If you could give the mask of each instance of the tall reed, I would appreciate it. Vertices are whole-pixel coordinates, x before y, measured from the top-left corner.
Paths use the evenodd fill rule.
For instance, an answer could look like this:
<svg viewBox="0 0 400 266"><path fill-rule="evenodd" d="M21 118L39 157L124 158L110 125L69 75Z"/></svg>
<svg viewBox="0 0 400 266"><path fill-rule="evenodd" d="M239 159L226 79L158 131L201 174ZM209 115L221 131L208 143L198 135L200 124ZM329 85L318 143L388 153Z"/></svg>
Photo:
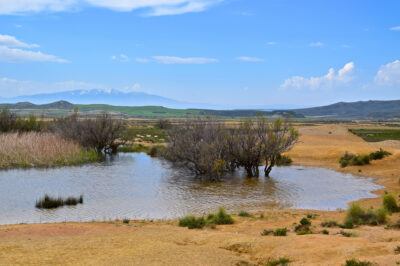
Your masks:
<svg viewBox="0 0 400 266"><path fill-rule="evenodd" d="M99 155L95 152L84 148L75 142L63 139L53 134L49 133L27 132L29 133L8 133L0 134L0 169L19 167L47 167L73 165L81 164L87 162L92 162L99 159Z"/></svg>

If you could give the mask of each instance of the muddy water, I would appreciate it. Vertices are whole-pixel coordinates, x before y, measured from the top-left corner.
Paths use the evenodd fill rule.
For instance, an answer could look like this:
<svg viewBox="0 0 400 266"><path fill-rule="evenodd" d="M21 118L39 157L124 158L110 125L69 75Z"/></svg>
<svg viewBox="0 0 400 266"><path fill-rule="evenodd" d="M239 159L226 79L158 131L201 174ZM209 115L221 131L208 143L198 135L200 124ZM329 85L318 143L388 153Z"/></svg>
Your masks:
<svg viewBox="0 0 400 266"><path fill-rule="evenodd" d="M347 202L367 197L374 197L371 191L381 188L369 178L353 176L322 168L292 166L274 168L270 178L246 178L244 173L239 171L222 182L218 183L201 181L184 169L175 167L162 159L152 158L142 153L132 153L130 154L120 154L104 162L77 167L69 167L50 169L37 169L0 171L0 224L32 223L49 222L106 220L119 218L142 219L160 219L180 217L187 214L203 214L223 206L229 211L252 210L271 208L298 208L328 210L334 210L338 208L346 208ZM75 196L84 195L84 204L72 207L64 207L52 210L37 210L34 202L46 193L53 196Z"/></svg>

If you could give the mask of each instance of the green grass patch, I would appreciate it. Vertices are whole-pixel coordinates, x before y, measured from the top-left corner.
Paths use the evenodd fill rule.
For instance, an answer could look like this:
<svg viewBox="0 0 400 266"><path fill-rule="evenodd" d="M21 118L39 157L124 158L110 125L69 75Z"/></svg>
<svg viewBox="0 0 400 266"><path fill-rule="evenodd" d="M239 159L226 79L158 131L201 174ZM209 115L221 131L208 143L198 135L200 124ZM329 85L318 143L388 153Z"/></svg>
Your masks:
<svg viewBox="0 0 400 266"><path fill-rule="evenodd" d="M187 227L190 229L199 229L203 228L206 224L206 220L202 217L196 218L198 217L193 216L189 215L191 216L187 216L179 220L179 226L183 227Z"/></svg>
<svg viewBox="0 0 400 266"><path fill-rule="evenodd" d="M285 266L289 264L291 262L290 259L286 258L280 258L276 260L269 260L266 265L267 266Z"/></svg>
<svg viewBox="0 0 400 266"><path fill-rule="evenodd" d="M398 129L349 129L350 132L364 139L365 141L370 142L377 142L387 140L400 140L400 130Z"/></svg>
<svg viewBox="0 0 400 266"><path fill-rule="evenodd" d="M355 259L348 259L350 260L346 260L345 266L372 266L372 263L368 261L362 261Z"/></svg>
<svg viewBox="0 0 400 266"><path fill-rule="evenodd" d="M273 235L276 236L287 236L288 229L286 228L278 228L274 231Z"/></svg>
<svg viewBox="0 0 400 266"><path fill-rule="evenodd" d="M220 208L218 212L214 214L209 214L206 218L202 217L196 217L192 215L189 215L179 219L179 226L183 227L187 227L190 229L196 229L194 228L200 229L204 227L205 226L215 227L215 225L222 225L233 224L234 222L233 218L228 214L226 212L223 208Z"/></svg>
<svg viewBox="0 0 400 266"><path fill-rule="evenodd" d="M245 211L240 211L238 214L238 216L243 217L248 217L250 218L255 217L253 215Z"/></svg>

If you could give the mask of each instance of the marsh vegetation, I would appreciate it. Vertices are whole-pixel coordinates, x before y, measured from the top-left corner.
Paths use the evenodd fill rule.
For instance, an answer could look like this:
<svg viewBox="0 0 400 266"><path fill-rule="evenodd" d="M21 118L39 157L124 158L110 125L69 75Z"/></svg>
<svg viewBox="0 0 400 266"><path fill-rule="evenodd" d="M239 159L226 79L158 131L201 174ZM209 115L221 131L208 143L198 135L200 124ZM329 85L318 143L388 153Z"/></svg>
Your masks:
<svg viewBox="0 0 400 266"><path fill-rule="evenodd" d="M237 126L232 127L228 127L223 123L219 123L211 119L205 119L187 120L179 126L173 127L169 134L170 142L164 155L164 157L171 161L178 162L199 175L208 175L211 179L218 180L226 173L234 171L239 168L245 169L248 177L259 177L259 166L264 165L264 175L268 176L274 166L281 163L286 164L290 162L287 157L282 157L282 153L289 151L298 140L299 134L291 125L288 119L282 120L278 119L274 122L270 122L264 118L258 118L254 120L249 119L244 121Z"/></svg>
<svg viewBox="0 0 400 266"><path fill-rule="evenodd" d="M73 197L71 196L67 198L57 197L52 197L46 194L44 197L36 201L35 206L36 208L41 209L51 209L58 208L64 206L74 206L79 204L83 204L83 194L78 197Z"/></svg>

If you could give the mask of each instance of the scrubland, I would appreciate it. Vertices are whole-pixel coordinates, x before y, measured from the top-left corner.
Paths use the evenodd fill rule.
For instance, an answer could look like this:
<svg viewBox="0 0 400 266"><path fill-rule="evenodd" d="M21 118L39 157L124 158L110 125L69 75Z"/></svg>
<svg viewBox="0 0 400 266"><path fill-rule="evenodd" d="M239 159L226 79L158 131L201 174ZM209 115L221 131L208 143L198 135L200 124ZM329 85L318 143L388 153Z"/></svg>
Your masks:
<svg viewBox="0 0 400 266"><path fill-rule="evenodd" d="M395 265L400 263L398 252L400 243L400 232L398 228L399 212L389 214L387 225L361 225L351 229L341 228L336 225L345 222L346 210L339 210L330 212L310 210L266 210L260 213L246 210L250 215L233 215L234 224L191 230L187 228L178 226L178 220L164 221L127 221L22 225L0 226L0 265L27 264L120 265L267 265L271 262L291 260L289 265L345 265L346 260L356 259L362 261L368 261L376 265ZM382 197L386 191L396 196L400 191L400 141L388 141L369 143L350 133L346 125L322 125L318 126L298 127L301 134L299 142L288 154L292 159L294 164L327 167L340 171L362 176L370 176L385 188L374 192L380 197L372 199L362 199L357 202L363 209L373 207L375 211L382 206ZM339 159L345 151L357 154L368 154L380 148L389 151L393 155L372 162L368 165L340 168ZM294 231L305 216L311 223L308 228L314 234L298 234ZM277 236L263 233L288 228L287 236Z"/></svg>

